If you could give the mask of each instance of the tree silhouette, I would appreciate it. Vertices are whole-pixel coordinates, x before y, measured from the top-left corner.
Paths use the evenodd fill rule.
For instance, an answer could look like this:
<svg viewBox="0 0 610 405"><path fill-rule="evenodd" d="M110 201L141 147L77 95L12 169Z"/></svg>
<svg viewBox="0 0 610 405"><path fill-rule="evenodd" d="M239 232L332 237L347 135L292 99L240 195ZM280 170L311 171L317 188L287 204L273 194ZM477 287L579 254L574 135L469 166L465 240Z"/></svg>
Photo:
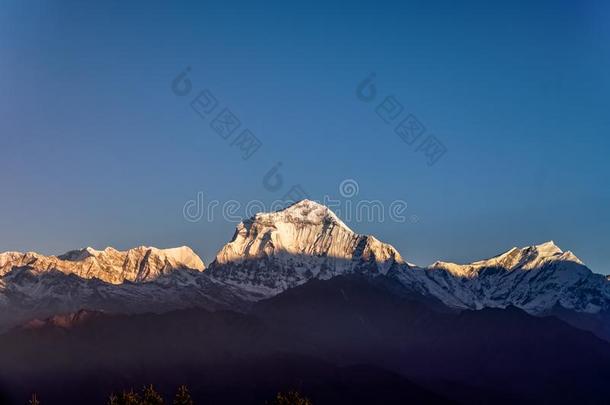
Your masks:
<svg viewBox="0 0 610 405"><path fill-rule="evenodd" d="M163 405L164 401L160 394L155 390L152 384L151 385L145 386L142 391L142 399L140 403L142 405Z"/></svg>
<svg viewBox="0 0 610 405"><path fill-rule="evenodd" d="M131 389L130 391L123 391L120 395L111 394L109 398L108 405L143 405L142 401L139 395Z"/></svg>
<svg viewBox="0 0 610 405"><path fill-rule="evenodd" d="M34 393L29 401L28 400L28 405L40 405L40 402L37 397L37 394Z"/></svg>
<svg viewBox="0 0 610 405"><path fill-rule="evenodd" d="M278 392L274 400L270 405L312 405L312 402L297 391L289 391L287 392Z"/></svg>
<svg viewBox="0 0 610 405"><path fill-rule="evenodd" d="M181 385L178 389L173 401L173 405L194 405L194 403L191 397L187 387L186 385Z"/></svg>
<svg viewBox="0 0 610 405"><path fill-rule="evenodd" d="M113 393L111 393L107 403L107 405L119 405L119 400L117 396Z"/></svg>

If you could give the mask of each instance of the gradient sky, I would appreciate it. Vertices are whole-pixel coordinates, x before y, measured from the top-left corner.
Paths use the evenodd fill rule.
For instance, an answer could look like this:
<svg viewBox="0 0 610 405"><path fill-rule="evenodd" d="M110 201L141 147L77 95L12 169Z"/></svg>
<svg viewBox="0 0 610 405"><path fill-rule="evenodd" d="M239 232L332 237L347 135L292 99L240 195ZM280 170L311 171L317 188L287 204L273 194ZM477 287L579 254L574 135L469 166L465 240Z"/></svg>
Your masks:
<svg viewBox="0 0 610 405"><path fill-rule="evenodd" d="M78 247L192 246L207 262L232 235L235 224L221 219L191 223L182 218L183 205L202 191L207 199L269 202L282 196L288 185L300 183L313 199L339 198L338 183L347 178L359 182L358 198L407 201L409 222L350 222L352 228L393 244L408 261L424 265L438 259L462 262L488 257L508 249L552 239L565 250L571 250L597 272L610 273L610 169L607 162L610 145L610 2L560 1L461 2L417 1L337 3L311 1L296 5L285 2L188 2L44 2L4 1L0 7L0 179L3 193L0 204L0 250L31 250L55 254ZM189 97L178 97L171 92L171 81L188 65L195 92L207 88L263 142L262 148L247 162L189 108ZM406 144L375 114L375 104L391 94L447 147L448 151L435 166L427 166L424 155ZM375 72L379 99L368 105L354 96L357 85L371 72ZM262 176L280 160L286 188L272 193L262 186Z"/></svg>

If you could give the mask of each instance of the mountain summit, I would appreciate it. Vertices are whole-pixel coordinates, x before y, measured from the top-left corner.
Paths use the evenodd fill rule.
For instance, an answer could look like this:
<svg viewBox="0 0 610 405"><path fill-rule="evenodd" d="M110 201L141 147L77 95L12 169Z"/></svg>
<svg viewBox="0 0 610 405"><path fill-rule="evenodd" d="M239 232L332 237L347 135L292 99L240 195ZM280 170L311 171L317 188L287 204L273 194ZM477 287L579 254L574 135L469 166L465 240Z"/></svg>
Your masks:
<svg viewBox="0 0 610 405"><path fill-rule="evenodd" d="M453 275L459 277L475 277L482 269L495 267L504 269L508 271L521 270L530 270L538 268L546 262L555 260L562 261L571 261L582 265L582 263L572 252L568 251L564 253L552 240L542 244L521 248L514 247L508 251L492 258L478 261L464 265L447 262L437 261L430 266L430 269L442 269L447 271Z"/></svg>
<svg viewBox="0 0 610 405"><path fill-rule="evenodd" d="M372 236L356 234L346 225L328 208L311 200L302 200L282 210L271 213L260 213L239 224L231 241L220 250L210 268L210 272L215 279L244 288L264 296L274 295L288 288L304 283L312 278L327 279L339 275L354 273L379 274L387 274L390 269L397 266L404 266L408 267L395 248L378 240Z"/></svg>
<svg viewBox="0 0 610 405"><path fill-rule="evenodd" d="M610 284L605 277L594 273L589 269L570 251L563 252L554 242L550 241L542 244L520 248L513 248L506 252L492 258L467 264L459 264L444 262L436 262L426 269L424 275L448 293L443 300L452 306L476 309L514 305L533 313L544 313L557 306L582 312L594 313L610 307Z"/></svg>

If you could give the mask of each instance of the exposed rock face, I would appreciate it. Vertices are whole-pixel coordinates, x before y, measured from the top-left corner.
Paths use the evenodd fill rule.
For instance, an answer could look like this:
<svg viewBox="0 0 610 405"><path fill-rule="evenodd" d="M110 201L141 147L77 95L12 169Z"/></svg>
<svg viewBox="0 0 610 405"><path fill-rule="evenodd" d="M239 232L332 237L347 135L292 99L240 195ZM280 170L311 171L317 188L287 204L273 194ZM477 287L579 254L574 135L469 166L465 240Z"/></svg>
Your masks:
<svg viewBox="0 0 610 405"><path fill-rule="evenodd" d="M104 314L102 311L90 311L82 309L72 313L54 315L51 317L44 319L34 319L23 325L23 329L35 329L53 327L57 327L67 329L91 319L98 317Z"/></svg>
<svg viewBox="0 0 610 405"><path fill-rule="evenodd" d="M102 251L95 250L89 247L81 250L71 251L59 256L46 256L31 252L26 253L10 252L0 254L0 277L17 268L27 267L35 273L41 273L55 270L65 274L73 274L86 279L96 278L108 283L119 284L125 281L132 281L136 282L149 281L178 269L190 269L200 271L205 269L204 263L190 248L185 246L171 249L160 249L142 246L126 251L118 251L109 247Z"/></svg>
<svg viewBox="0 0 610 405"><path fill-rule="evenodd" d="M339 275L358 272L370 274L385 274L392 268L399 266L408 267L400 255L392 246L383 243L371 236L358 235L350 229L326 207L310 200L303 200L281 211L270 213L261 213L239 224L232 240L220 250L209 270L213 278L239 287L264 296L274 295L288 288L304 283L313 278L326 279Z"/></svg>

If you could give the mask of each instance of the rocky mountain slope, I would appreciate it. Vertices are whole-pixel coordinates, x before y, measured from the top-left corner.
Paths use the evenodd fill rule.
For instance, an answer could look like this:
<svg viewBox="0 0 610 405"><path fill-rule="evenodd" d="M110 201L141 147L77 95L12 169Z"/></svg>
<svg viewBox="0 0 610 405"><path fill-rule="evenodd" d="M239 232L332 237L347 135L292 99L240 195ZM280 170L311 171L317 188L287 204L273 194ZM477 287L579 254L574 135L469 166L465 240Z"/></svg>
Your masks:
<svg viewBox="0 0 610 405"><path fill-rule="evenodd" d="M247 304L241 296L240 291L212 280L203 273L195 270L179 269L150 281L144 282L126 282L119 284L107 283L96 278L88 279L54 270L40 273L27 268L19 268L0 278L0 330L36 318L45 318L53 315L71 313L82 309L129 314L149 312L164 312L182 308L200 307L209 309L230 308L240 310Z"/></svg>
<svg viewBox="0 0 610 405"><path fill-rule="evenodd" d="M241 307L240 299L227 287L218 285L202 273L205 267L201 259L187 246L170 249L159 249L152 247L139 247L125 251L119 251L109 247L101 251L90 248L72 251L58 256L46 256L32 252L25 253L11 252L0 254L0 330L28 320L73 312L83 309L123 313L159 312L188 307L203 307L211 309L230 306Z"/></svg>

